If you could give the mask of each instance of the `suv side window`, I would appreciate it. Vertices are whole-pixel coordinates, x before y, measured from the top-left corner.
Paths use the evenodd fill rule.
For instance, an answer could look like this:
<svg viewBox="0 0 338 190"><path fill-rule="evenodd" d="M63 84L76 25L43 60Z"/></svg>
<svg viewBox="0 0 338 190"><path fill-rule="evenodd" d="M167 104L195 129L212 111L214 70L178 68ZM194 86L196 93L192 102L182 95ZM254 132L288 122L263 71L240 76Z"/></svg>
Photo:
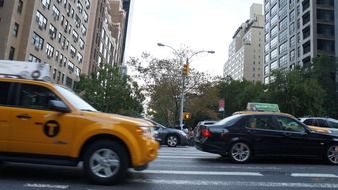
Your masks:
<svg viewBox="0 0 338 190"><path fill-rule="evenodd" d="M55 94L48 89L44 87L35 85L25 84L21 84L21 87L19 99L18 106L28 108L36 109L49 110L49 101L52 100L60 100Z"/></svg>
<svg viewBox="0 0 338 190"><path fill-rule="evenodd" d="M309 125L314 125L313 120L314 119L306 119L304 122L304 124Z"/></svg>
<svg viewBox="0 0 338 190"><path fill-rule="evenodd" d="M318 119L318 126L321 127L329 128L327 121L323 119Z"/></svg>
<svg viewBox="0 0 338 190"><path fill-rule="evenodd" d="M304 127L293 119L288 117L282 116L276 116L276 118L282 129L282 130L286 131L297 132L305 132L305 131Z"/></svg>
<svg viewBox="0 0 338 190"><path fill-rule="evenodd" d="M10 90L11 83L7 82L0 82L0 105L9 105L8 98Z"/></svg>

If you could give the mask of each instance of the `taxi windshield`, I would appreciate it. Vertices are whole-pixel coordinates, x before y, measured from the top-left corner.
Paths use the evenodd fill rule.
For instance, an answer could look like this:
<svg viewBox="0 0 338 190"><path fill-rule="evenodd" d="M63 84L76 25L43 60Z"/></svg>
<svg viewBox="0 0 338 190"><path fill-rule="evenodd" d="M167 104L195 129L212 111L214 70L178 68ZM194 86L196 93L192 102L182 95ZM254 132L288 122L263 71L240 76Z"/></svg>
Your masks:
<svg viewBox="0 0 338 190"><path fill-rule="evenodd" d="M98 111L73 92L61 86L56 86L57 90L70 102L73 106L82 111L90 111L94 112Z"/></svg>

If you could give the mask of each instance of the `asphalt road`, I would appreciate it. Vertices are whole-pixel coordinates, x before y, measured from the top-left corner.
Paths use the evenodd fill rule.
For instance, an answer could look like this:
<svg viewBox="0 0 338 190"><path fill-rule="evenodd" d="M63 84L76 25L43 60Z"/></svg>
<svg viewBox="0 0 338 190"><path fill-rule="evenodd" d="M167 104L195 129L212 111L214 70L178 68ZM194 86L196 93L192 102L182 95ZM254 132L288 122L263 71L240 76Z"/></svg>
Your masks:
<svg viewBox="0 0 338 190"><path fill-rule="evenodd" d="M80 168L59 167L49 166L7 163L0 166L0 189L6 189L17 190L26 189L30 190L59 189L86 190L114 189L123 190L135 189L140 190L147 190L151 189L158 190L201 190L208 190L223 189L230 190L234 189L239 190L263 190L270 189L277 190L281 189L285 190L296 189L338 189L338 166L333 166L324 164L320 161L298 159L278 160L255 160L247 164L233 164L217 155L205 153L199 151L192 147L184 147L170 148L162 146L160 150L160 154L157 160L151 163L147 170L140 172L130 170L128 174L128 179L118 185L112 186L98 186L89 184L85 179Z"/></svg>

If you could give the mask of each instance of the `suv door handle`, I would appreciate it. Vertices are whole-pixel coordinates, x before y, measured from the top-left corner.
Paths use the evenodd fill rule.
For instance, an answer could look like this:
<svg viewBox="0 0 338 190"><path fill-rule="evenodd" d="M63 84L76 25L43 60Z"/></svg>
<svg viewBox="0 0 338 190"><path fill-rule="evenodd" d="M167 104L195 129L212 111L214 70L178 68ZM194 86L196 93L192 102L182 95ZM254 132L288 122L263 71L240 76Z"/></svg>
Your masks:
<svg viewBox="0 0 338 190"><path fill-rule="evenodd" d="M31 116L27 114L22 114L15 116L19 119L31 119Z"/></svg>

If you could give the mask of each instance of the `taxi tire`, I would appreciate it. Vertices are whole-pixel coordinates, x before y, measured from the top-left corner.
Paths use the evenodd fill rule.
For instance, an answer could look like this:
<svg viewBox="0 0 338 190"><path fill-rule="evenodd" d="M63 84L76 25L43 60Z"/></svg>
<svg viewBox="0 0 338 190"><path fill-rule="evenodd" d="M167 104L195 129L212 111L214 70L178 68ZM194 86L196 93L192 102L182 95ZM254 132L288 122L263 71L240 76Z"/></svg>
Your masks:
<svg viewBox="0 0 338 190"><path fill-rule="evenodd" d="M93 183L95 184L104 185L112 185L120 182L123 181L124 177L125 176L128 169L128 156L127 151L122 145L117 142L112 141L108 140L103 140L105 141L99 141L95 142L88 147L84 154L83 161L83 168L87 178ZM104 178L96 175L93 172L90 168L90 159L93 154L100 149L109 149L113 151L119 158L119 162L120 164L119 168L115 174L113 176Z"/></svg>

